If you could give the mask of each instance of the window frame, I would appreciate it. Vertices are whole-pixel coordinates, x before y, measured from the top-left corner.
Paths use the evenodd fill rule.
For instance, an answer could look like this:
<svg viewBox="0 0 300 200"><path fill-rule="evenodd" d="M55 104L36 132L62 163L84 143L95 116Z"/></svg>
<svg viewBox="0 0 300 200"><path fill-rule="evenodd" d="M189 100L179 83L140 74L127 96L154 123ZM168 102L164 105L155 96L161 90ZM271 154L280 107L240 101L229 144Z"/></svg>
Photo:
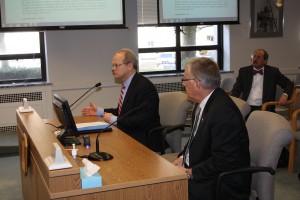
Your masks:
<svg viewBox="0 0 300 200"><path fill-rule="evenodd" d="M11 60L26 59L39 58L40 60L41 66L41 78L31 79L24 79L4 80L0 80L0 86L3 85L19 83L28 83L45 82L47 81L46 64L45 42L45 40L44 31L43 33L42 31L40 32L39 33L40 53L36 53L18 54L4 54L6 55L0 54L0 60L2 61Z"/></svg>
<svg viewBox="0 0 300 200"><path fill-rule="evenodd" d="M144 48L139 48L138 46L138 53L154 53L169 52L171 51L176 53L176 70L153 71L147 72L140 72L141 74L148 75L154 75L175 74L182 74L184 71L184 69L181 69L181 51L205 50L215 50L218 52L217 55L217 61L219 68L219 70L223 70L224 60L223 55L224 57L224 53L223 30L223 25L214 24L217 26L218 35L218 39L217 37L218 44L216 45L209 45L201 46L203 45L191 46L181 46L180 41L181 26L179 25L174 26L176 34L176 43L175 47L166 47ZM150 26L152 25L141 25L137 28L141 27Z"/></svg>

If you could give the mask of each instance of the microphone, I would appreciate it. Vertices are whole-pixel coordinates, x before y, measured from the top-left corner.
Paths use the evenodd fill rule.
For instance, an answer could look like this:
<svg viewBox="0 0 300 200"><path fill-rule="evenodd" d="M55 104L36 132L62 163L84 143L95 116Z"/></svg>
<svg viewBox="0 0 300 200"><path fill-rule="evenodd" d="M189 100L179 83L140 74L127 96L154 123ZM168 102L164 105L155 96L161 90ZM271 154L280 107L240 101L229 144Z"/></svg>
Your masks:
<svg viewBox="0 0 300 200"><path fill-rule="evenodd" d="M130 110L126 113L118 118L118 119L111 123L106 127L101 130L97 135L96 140L96 152L91 153L88 155L88 159L90 160L97 161L102 161L109 160L113 159L113 156L110 154L106 152L100 152L99 147L99 139L98 141L99 135L103 132L104 132L110 128L113 125L117 122L121 121L130 114L137 110L141 109L142 108L146 107L146 105L148 104L144 103L139 106Z"/></svg>
<svg viewBox="0 0 300 200"><path fill-rule="evenodd" d="M101 82L99 82L96 84L88 90L81 96L73 103L70 105L70 108L84 96L91 90L94 88L97 88L101 86Z"/></svg>

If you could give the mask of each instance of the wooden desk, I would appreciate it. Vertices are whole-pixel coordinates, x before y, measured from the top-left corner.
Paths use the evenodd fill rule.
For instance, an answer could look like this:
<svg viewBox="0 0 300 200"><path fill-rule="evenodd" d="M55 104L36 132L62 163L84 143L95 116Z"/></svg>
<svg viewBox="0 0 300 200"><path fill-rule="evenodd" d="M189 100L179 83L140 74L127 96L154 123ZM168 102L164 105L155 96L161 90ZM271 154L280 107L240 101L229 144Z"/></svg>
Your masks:
<svg viewBox="0 0 300 200"><path fill-rule="evenodd" d="M186 175L170 163L145 147L118 129L114 127L112 132L102 133L99 138L100 144L100 150L107 152L113 155L114 159L102 162L92 162L97 164L101 167L99 171L103 180L101 188L85 189L81 189L80 166L82 166L81 159L74 160L71 156L69 151L65 150L58 141L52 132L53 127L45 123L36 112L28 113L19 113L17 110L17 121L19 132L19 136L21 163L26 159L26 151L24 154L24 136L28 142L28 172L24 174L24 167L21 166L21 174L23 195L25 200L58 199L91 199L112 200L127 199L134 200L151 199L156 200L160 199L169 200L179 199L181 200L188 199ZM54 142L58 143L63 150L63 153L72 165L73 168L49 171L43 159L50 155L51 149ZM91 138L91 146L90 150L86 150L83 145L77 146L79 155L87 154L95 151L95 140L96 134L90 134ZM96 121L97 117L81 117L75 119L78 122Z"/></svg>

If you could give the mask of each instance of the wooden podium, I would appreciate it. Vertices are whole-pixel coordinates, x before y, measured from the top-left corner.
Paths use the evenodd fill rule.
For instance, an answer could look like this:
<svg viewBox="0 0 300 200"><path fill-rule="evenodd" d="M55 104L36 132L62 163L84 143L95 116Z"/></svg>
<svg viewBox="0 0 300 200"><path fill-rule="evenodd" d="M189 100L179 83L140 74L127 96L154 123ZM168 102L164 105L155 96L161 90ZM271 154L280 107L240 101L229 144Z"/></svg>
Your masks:
<svg viewBox="0 0 300 200"><path fill-rule="evenodd" d="M60 144L53 133L54 127L44 122L56 123L58 125L56 120L43 120L36 112L24 113L16 112L19 135L20 156L22 188L24 200L59 199L74 199L78 200L85 199L97 199L106 200L123 199L138 200L145 199L152 200L162 199L166 200L183 199L188 199L187 179L186 174L169 162L133 139L123 132L114 127L112 132L101 133L99 138L100 144L100 150L112 154L114 158L108 161L91 161L100 166L99 172L102 177L102 187L89 189L81 189L80 167L83 166L81 158L73 159L68 149L73 147L65 147ZM44 159L50 155L53 143L58 143L62 150L63 154L71 164L71 168L55 170L49 170ZM82 145L78 145L78 155L84 155L95 151L95 140L96 134L90 134L91 140L91 149L84 148L82 138L80 138ZM83 116L75 119L76 122L87 122L99 120L97 117Z"/></svg>

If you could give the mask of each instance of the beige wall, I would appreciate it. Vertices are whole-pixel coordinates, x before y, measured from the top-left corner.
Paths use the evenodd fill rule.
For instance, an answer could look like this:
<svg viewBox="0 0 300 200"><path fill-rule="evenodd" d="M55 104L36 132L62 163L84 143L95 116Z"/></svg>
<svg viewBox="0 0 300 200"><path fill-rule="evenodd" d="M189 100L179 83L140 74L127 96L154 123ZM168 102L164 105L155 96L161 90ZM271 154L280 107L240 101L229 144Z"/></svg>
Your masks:
<svg viewBox="0 0 300 200"><path fill-rule="evenodd" d="M231 61L230 66L233 71L237 74L239 68L246 65L250 64L250 56L253 51L258 48L262 48L267 50L269 54L269 64L280 68L282 72L288 74L297 72L300 65L300 14L299 9L300 5L300 1L292 0L284 0L284 18L283 37L263 38L250 38L249 35L250 30L249 26L250 20L250 0L240 0L240 25L230 25L230 59Z"/></svg>
<svg viewBox="0 0 300 200"><path fill-rule="evenodd" d="M137 50L136 0L126 1L126 24L129 29L89 30L61 31L46 31L46 39L48 70L49 81L53 84L51 92L60 94L69 100L70 104L96 83L102 81L102 89L90 94L81 102L74 107L73 111L74 115L79 115L82 108L88 105L88 102L92 101L105 107L116 106L119 93L119 86L115 84L111 72L111 59L114 52L119 49L125 47ZM298 10L300 6L300 1L290 0L285 0L284 17L284 36L273 38L249 38L249 31L250 7L250 0L240 0L240 25L229 25L225 40L225 57L226 63L224 67L235 72L235 74L226 73L221 76L235 76L240 67L250 64L250 54L257 48L265 48L270 54L269 64L279 67L283 73L285 73L292 77L298 70L300 63L300 13ZM177 82L181 77L165 77L163 78L150 78L155 83Z"/></svg>

